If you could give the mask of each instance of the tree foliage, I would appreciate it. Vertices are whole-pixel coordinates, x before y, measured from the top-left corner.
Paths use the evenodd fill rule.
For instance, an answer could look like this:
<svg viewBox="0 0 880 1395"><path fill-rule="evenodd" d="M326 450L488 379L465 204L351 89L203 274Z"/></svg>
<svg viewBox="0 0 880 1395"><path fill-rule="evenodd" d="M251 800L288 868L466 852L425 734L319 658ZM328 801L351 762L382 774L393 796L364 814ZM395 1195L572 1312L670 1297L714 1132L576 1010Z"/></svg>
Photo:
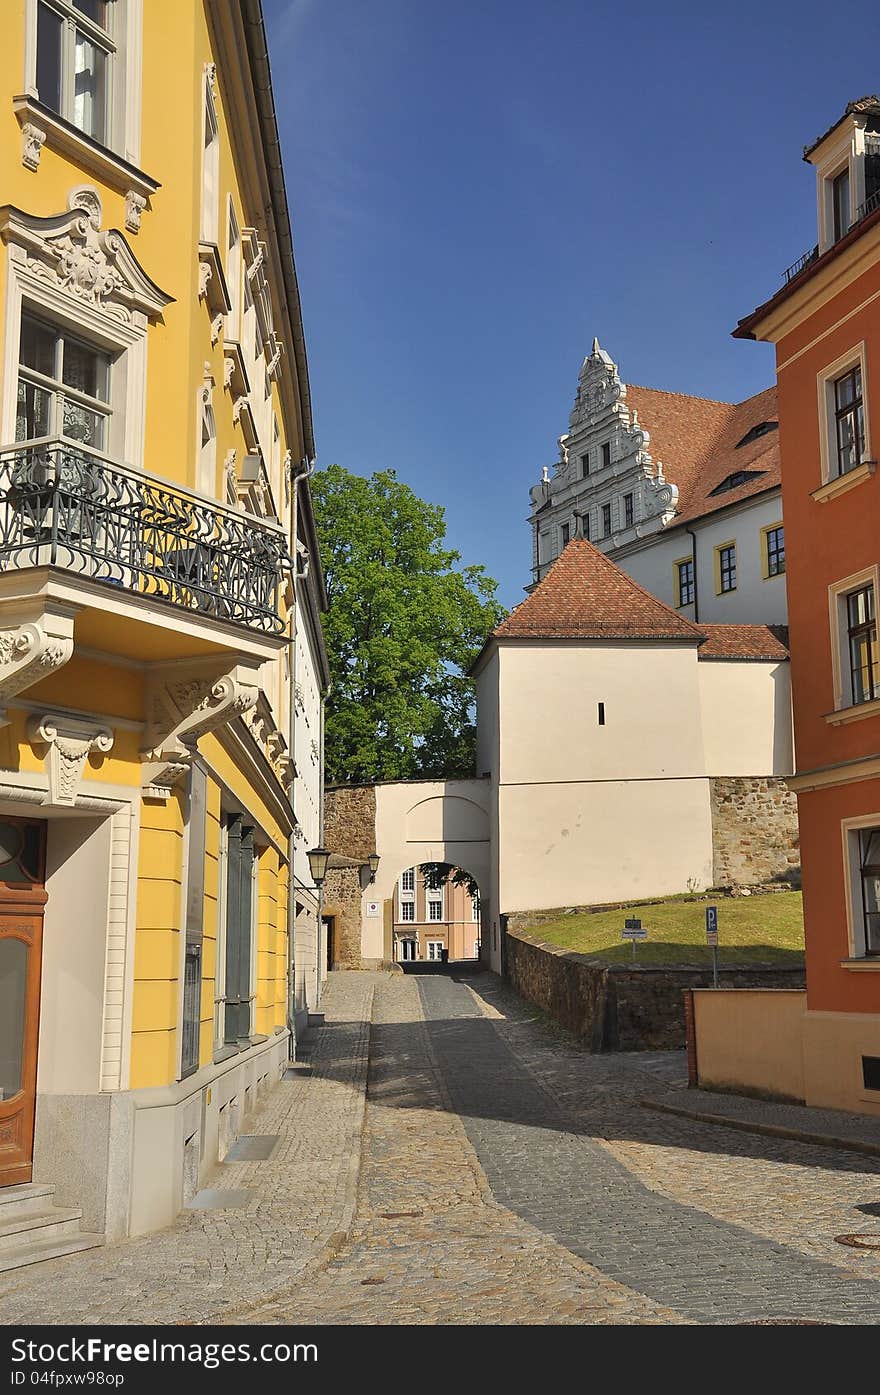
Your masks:
<svg viewBox="0 0 880 1395"><path fill-rule="evenodd" d="M329 601L324 627L332 678L325 738L327 780L338 783L416 777L428 778L473 773L475 736L472 682L464 674L504 612L495 600L497 584L480 566L462 566L459 552L445 548L444 510L419 498L391 469L363 478L333 464L313 477L313 496Z"/></svg>
<svg viewBox="0 0 880 1395"><path fill-rule="evenodd" d="M478 897L480 893L479 885L473 875L465 869L451 864L438 862L421 863L419 868L424 878L425 886L431 890L440 890L450 882L454 886L464 886L471 897Z"/></svg>

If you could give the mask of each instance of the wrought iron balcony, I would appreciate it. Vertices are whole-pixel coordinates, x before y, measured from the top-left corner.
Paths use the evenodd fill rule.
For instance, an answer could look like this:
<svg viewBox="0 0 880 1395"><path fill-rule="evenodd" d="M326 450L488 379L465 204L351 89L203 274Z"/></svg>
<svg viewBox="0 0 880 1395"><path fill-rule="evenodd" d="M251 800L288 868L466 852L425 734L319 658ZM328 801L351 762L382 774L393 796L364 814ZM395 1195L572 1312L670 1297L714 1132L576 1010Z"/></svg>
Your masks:
<svg viewBox="0 0 880 1395"><path fill-rule="evenodd" d="M787 284L807 266L817 259L819 254L818 244L806 252L786 269L784 273L784 283Z"/></svg>
<svg viewBox="0 0 880 1395"><path fill-rule="evenodd" d="M279 580L290 565L285 536L255 517L251 518L90 453L76 445L56 440L40 440L0 451L0 571L53 566L172 605L271 634L284 631L278 608Z"/></svg>

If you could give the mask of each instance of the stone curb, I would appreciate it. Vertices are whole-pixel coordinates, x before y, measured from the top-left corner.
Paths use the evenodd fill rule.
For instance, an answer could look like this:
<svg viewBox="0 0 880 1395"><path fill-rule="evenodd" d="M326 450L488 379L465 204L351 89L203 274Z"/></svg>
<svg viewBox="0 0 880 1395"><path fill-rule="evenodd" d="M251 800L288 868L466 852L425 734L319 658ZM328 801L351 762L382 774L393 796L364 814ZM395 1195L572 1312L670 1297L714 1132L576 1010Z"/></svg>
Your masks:
<svg viewBox="0 0 880 1395"><path fill-rule="evenodd" d="M837 1136L796 1129L785 1126L722 1115L700 1110L686 1108L643 1098L636 1101L640 1107L688 1119L754 1134L807 1143L813 1145L880 1158L880 1145L863 1140L842 1138Z"/></svg>

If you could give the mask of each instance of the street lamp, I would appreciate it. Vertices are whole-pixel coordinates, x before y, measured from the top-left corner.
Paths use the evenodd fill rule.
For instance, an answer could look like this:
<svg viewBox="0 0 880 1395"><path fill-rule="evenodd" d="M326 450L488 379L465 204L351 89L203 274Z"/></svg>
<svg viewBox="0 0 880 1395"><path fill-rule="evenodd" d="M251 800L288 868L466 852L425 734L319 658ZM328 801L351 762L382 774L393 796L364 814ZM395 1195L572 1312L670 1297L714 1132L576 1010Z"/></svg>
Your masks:
<svg viewBox="0 0 880 1395"><path fill-rule="evenodd" d="M307 852L310 874L318 893L318 909L317 922L315 1004L316 1012L320 1004L321 992L321 970L323 915L323 887L331 854L329 850L320 845Z"/></svg>
<svg viewBox="0 0 880 1395"><path fill-rule="evenodd" d="M376 874L380 860L380 857L375 851L368 856L367 861L370 873L370 883L375 884Z"/></svg>

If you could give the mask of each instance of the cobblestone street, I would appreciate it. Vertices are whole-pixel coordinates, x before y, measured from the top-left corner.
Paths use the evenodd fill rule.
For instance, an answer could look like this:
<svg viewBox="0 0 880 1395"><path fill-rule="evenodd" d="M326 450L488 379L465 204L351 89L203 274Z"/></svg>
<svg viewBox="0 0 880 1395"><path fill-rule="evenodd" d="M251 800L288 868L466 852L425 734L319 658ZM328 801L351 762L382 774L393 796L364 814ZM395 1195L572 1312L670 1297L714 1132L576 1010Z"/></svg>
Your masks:
<svg viewBox="0 0 880 1395"><path fill-rule="evenodd" d="M684 1088L681 1054L592 1056L488 973L469 978L337 973L326 989L327 1023L308 1050L309 1067L276 1087L247 1132L282 1136L269 1161L222 1164L214 1185L249 1190L252 1198L240 1209L186 1212L165 1232L0 1276L0 1316L5 1323L46 1322L45 1286L51 1286L53 1322L406 1323L674 1323L784 1321L875 1323L880 1319L880 1250L851 1250L834 1242L842 1232L880 1233L877 1217L855 1209L880 1202L880 1159L800 1142L740 1132L649 1108Z"/></svg>

